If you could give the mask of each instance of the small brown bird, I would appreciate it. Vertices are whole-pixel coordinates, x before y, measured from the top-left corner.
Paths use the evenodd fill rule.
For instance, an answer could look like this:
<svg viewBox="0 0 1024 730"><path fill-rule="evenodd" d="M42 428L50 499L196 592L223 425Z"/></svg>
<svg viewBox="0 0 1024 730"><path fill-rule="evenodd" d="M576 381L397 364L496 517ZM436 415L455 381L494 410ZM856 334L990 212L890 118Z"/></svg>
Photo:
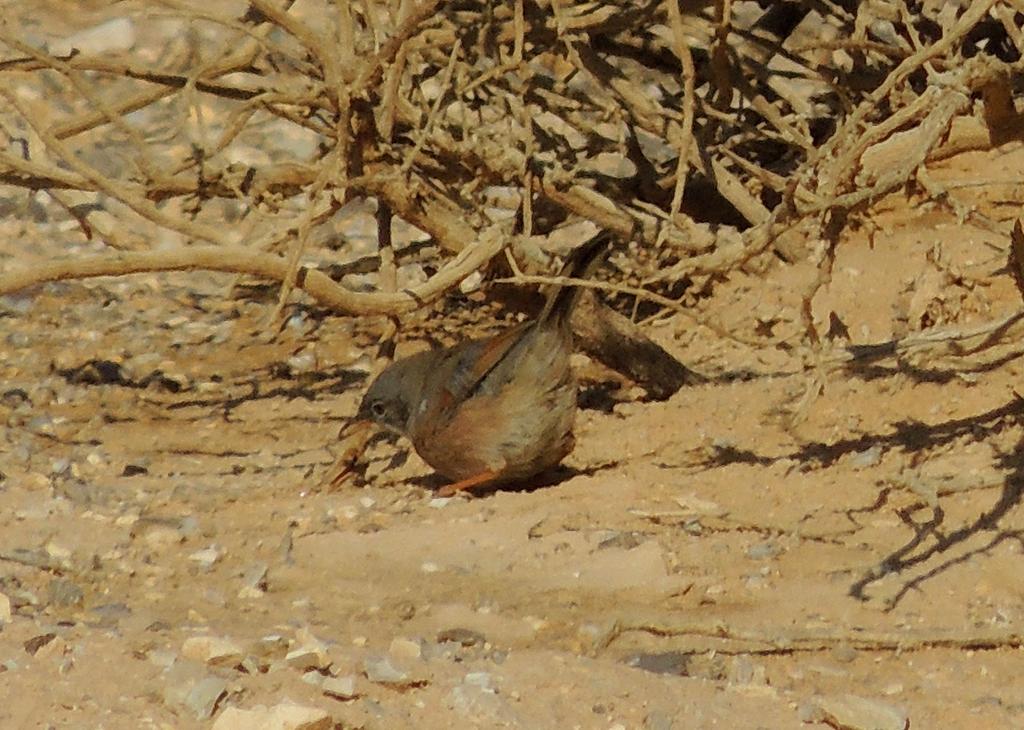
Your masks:
<svg viewBox="0 0 1024 730"><path fill-rule="evenodd" d="M572 286L557 286L551 291L539 317L489 338L465 341L447 348L428 350L394 362L381 373L364 396L356 417L361 422L369 421L408 438L419 455L442 476L454 481L439 493L448 496L458 491L524 480L558 464L574 447L573 427L578 387L570 366L572 347L571 315L581 290ZM572 253L559 275L581 277L592 269L608 246L608 237L600 235Z"/></svg>

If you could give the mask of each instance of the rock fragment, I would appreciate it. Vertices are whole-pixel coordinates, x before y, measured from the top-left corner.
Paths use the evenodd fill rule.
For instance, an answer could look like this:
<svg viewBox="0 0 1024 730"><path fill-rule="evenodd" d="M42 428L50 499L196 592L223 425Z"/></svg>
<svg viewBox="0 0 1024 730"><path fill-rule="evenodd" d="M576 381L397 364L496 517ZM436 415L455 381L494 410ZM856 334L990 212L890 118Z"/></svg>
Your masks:
<svg viewBox="0 0 1024 730"><path fill-rule="evenodd" d="M422 659L422 644L418 641L401 637L396 637L391 642L389 648L389 653L391 657L400 660L418 660Z"/></svg>
<svg viewBox="0 0 1024 730"><path fill-rule="evenodd" d="M665 712L659 711L652 711L644 718L643 730L671 730L675 727L672 716Z"/></svg>
<svg viewBox="0 0 1024 730"><path fill-rule="evenodd" d="M196 551L189 555L189 559L195 563L204 571L210 571L224 553L215 546L211 546L206 548Z"/></svg>
<svg viewBox="0 0 1024 730"><path fill-rule="evenodd" d="M351 700L359 697L361 693L357 690L357 679L355 675L348 675L337 677L329 677L325 679L321 685L321 689L324 694L331 697L342 700Z"/></svg>
<svg viewBox="0 0 1024 730"><path fill-rule="evenodd" d="M188 639L182 644L182 655L186 657L206 664L210 666L234 667L240 663L243 657L243 651L236 643L226 638L211 636L195 636Z"/></svg>
<svg viewBox="0 0 1024 730"><path fill-rule="evenodd" d="M363 659L363 670L367 678L372 682L386 686L399 687L411 687L420 686L426 683L425 678L411 672L399 665L392 663L391 657L375 655Z"/></svg>
<svg viewBox="0 0 1024 730"><path fill-rule="evenodd" d="M105 55L129 50L136 44L136 29L131 19L127 17L116 17L52 43L51 50L55 55L61 56L70 54L72 50L89 55Z"/></svg>
<svg viewBox="0 0 1024 730"><path fill-rule="evenodd" d="M330 666L331 661L327 644L315 636L306 628L302 628L296 631L296 638L297 646L286 654L285 660L288 665L301 670L307 670L312 669L325 670Z"/></svg>
<svg viewBox="0 0 1024 730"><path fill-rule="evenodd" d="M468 628L458 627L453 627L439 632L436 638L438 643L457 643L464 647L478 646L483 646L486 642L486 637L481 633Z"/></svg>
<svg viewBox="0 0 1024 730"><path fill-rule="evenodd" d="M261 598L268 589L268 564L260 562L252 565L242 574L242 587L238 593L238 598Z"/></svg>
<svg viewBox="0 0 1024 730"><path fill-rule="evenodd" d="M809 706L804 707L801 713L805 722L823 722L839 730L907 730L910 724L909 717L903 709L893 705L849 694L816 698Z"/></svg>
<svg viewBox="0 0 1024 730"><path fill-rule="evenodd" d="M388 657L376 656L366 657L363 665L364 671L368 679L373 682L381 684L400 685L406 683L409 679L408 673L394 666Z"/></svg>
<svg viewBox="0 0 1024 730"><path fill-rule="evenodd" d="M47 634L38 635L24 642L24 648L27 653L34 656L45 646L56 639L56 633L45 633Z"/></svg>
<svg viewBox="0 0 1024 730"><path fill-rule="evenodd" d="M195 714L196 718L202 720L210 718L215 713L218 703L227 695L227 683L219 677L209 676L197 681L188 692L183 703Z"/></svg>
<svg viewBox="0 0 1024 730"><path fill-rule="evenodd" d="M84 592L76 583L64 578L55 578L48 583L47 592L47 598L49 604L60 607L71 607L83 605L84 597Z"/></svg>
<svg viewBox="0 0 1024 730"><path fill-rule="evenodd" d="M288 652L285 657L285 663L289 666L300 671L317 670L323 667L325 661L323 657L314 649L306 647L300 647Z"/></svg>
<svg viewBox="0 0 1024 730"><path fill-rule="evenodd" d="M247 710L231 707L226 709L213 724L213 730L329 730L333 725L333 720L327 712L318 708L289 703L283 703L272 707L259 705Z"/></svg>

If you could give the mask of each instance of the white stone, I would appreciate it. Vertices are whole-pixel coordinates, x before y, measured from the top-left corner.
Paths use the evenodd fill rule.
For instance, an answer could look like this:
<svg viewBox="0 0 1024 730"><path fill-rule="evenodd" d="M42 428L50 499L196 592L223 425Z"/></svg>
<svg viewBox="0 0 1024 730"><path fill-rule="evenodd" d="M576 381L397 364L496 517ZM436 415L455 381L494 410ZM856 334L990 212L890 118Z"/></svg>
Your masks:
<svg viewBox="0 0 1024 730"><path fill-rule="evenodd" d="M364 659L364 671L368 679L373 682L386 685L403 685L410 683L410 675L405 671L393 665L388 657L373 656Z"/></svg>
<svg viewBox="0 0 1024 730"><path fill-rule="evenodd" d="M144 536L144 541L151 549L159 551L180 544L184 539L179 531L171 527L162 525L160 526L155 526L147 530Z"/></svg>
<svg viewBox="0 0 1024 730"><path fill-rule="evenodd" d="M218 704L227 692L227 684L222 678L210 676L196 682L188 692L183 703L193 712L197 719L202 720L210 718L214 713Z"/></svg>
<svg viewBox="0 0 1024 730"><path fill-rule="evenodd" d="M493 692L493 678L491 674L487 672L478 671L476 672L470 672L466 674L463 680L465 684L478 687L482 690Z"/></svg>
<svg viewBox="0 0 1024 730"><path fill-rule="evenodd" d="M396 659L418 660L422 658L422 646L420 642L402 637L396 637L391 642L389 648L389 654Z"/></svg>
<svg viewBox="0 0 1024 730"><path fill-rule="evenodd" d="M819 698L816 702L817 710L817 721L824 722L840 730L907 730L910 724L908 715L904 710L893 705L849 694Z"/></svg>
<svg viewBox="0 0 1024 730"><path fill-rule="evenodd" d="M147 660L153 665L165 670L171 667L175 662L177 658L176 652L166 649L155 649L148 652L146 656Z"/></svg>
<svg viewBox="0 0 1024 730"><path fill-rule="evenodd" d="M84 54L99 55L130 50L136 44L136 33L134 25L131 19L124 17L117 17L72 35L64 39L53 43L50 50L56 55L68 55L73 48Z"/></svg>
<svg viewBox="0 0 1024 730"><path fill-rule="evenodd" d="M12 619L12 605L10 599L7 595L0 593L0 623L10 623Z"/></svg>
<svg viewBox="0 0 1024 730"><path fill-rule="evenodd" d="M182 656L213 666L224 666L233 667L240 663L243 657L243 650L234 642L226 638L210 636L198 636L187 639L182 645Z"/></svg>
<svg viewBox="0 0 1024 730"><path fill-rule="evenodd" d="M202 567L206 569L212 568L215 563L222 557L222 553L215 547L211 546L197 551L189 555L189 559L197 563Z"/></svg>
<svg viewBox="0 0 1024 730"><path fill-rule="evenodd" d="M288 665L302 670L315 668L324 670L330 666L329 648L327 644L316 636L307 628L301 628L296 631L296 647L287 653L285 660Z"/></svg>
<svg viewBox="0 0 1024 730"><path fill-rule="evenodd" d="M52 541L46 544L45 548L47 555L57 561L65 561L70 559L72 555L72 551L69 549Z"/></svg>
<svg viewBox="0 0 1024 730"><path fill-rule="evenodd" d="M324 680L321 686L322 692L326 695L343 700L355 699L360 694L357 689L357 679L353 674L339 677L329 677Z"/></svg>
<svg viewBox="0 0 1024 730"><path fill-rule="evenodd" d="M683 511L689 514L704 516L722 517L728 514L728 510L723 508L715 502L710 500L705 500L692 493L676 496L675 501Z"/></svg>
<svg viewBox="0 0 1024 730"><path fill-rule="evenodd" d="M320 672L315 669L311 669L311 670L304 672L301 678L304 683L319 687L324 683L324 676Z"/></svg>
<svg viewBox="0 0 1024 730"><path fill-rule="evenodd" d="M303 647L288 652L285 658L285 663L290 667L304 671L312 669L319 669L326 666L321 660L321 656L313 649Z"/></svg>
<svg viewBox="0 0 1024 730"><path fill-rule="evenodd" d="M303 706L291 703L283 703L270 708L262 705L258 705L248 710L231 707L226 709L217 719L212 726L213 730L329 730L333 725L333 720L328 712L315 707Z"/></svg>

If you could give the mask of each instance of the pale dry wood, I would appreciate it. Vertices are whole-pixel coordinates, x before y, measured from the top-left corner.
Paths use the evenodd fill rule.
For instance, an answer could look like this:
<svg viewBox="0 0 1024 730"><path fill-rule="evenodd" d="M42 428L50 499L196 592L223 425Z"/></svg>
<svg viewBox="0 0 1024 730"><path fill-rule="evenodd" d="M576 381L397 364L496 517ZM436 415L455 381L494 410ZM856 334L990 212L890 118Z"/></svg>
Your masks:
<svg viewBox="0 0 1024 730"><path fill-rule="evenodd" d="M194 246L177 250L133 252L123 252L65 260L47 261L0 274L0 294L9 294L48 282L104 276L118 276L143 272L205 270L247 274L281 282L289 275L290 263L283 257L256 252L250 249L228 246ZM435 300L501 251L505 244L499 236L490 236L467 248L434 276L422 284L397 292L363 293L345 289L318 270L300 267L296 282L297 287L338 312L356 315L393 314L411 311Z"/></svg>
<svg viewBox="0 0 1024 730"><path fill-rule="evenodd" d="M969 5L934 44L916 36L913 14L893 15L912 42L893 49L867 39L871 15L854 16L831 4L817 10L837 27L853 29L852 39L799 42L768 25L744 27L731 3L531 3L524 0L479 12L468 6L453 14L438 0L406 3L390 18L377 3L339 3L331 34L280 0L255 1L242 18L219 18L215 11L163 0L181 16L218 24L238 38L192 68L159 67L132 58L52 57L13 41L28 57L0 62L0 73L61 73L88 108L53 126L23 100L16 108L44 140L49 159L21 160L0 151L0 180L35 189L71 189L110 195L156 226L196 240L231 244L235 239L208 217L188 218L164 203L173 198L187 199L195 207L218 196L239 201L260 224L251 245L256 250L280 250L295 237L280 299L283 303L314 228L329 223L332 205L365 196L433 236L444 255L491 250L479 240L489 224L479 192L489 185L521 188L526 232L543 234L549 220L582 218L650 250L674 254L675 266L656 266L639 278L646 288L698 276L727 276L775 249L787 263L810 262L820 273L804 298L808 303L826 281L846 221L867 215L873 202L913 184L963 216L970 212L928 176L926 165L954 148L955 131L970 115L972 94L982 91L988 135L971 138L989 144L1020 138L1020 121L1006 80L1022 68L979 53L964 63L961 50L978 24L993 16L1006 26L1010 5L989 0ZM204 99L232 104L226 125L204 147L202 161L179 152L170 165L154 165L122 116L179 93L198 114ZM795 106L810 103L785 79L811 85L822 95L840 77L827 52L844 49L872 56L886 72L864 89L836 89L835 131L816 149ZM226 161L227 153L265 113L315 134L320 149L312 159L287 159L249 168ZM105 123L135 136L136 157L145 164L145 179L108 178L84 163L80 149L61 142ZM687 203L697 176L740 215L740 222L701 224ZM648 166L634 178L602 179L581 161L596 151ZM142 91L110 98L81 87L84 72L135 83ZM805 343L817 352L796 349L795 359L829 369L835 357L807 325ZM779 145L797 161L786 170L746 148ZM653 138L676 155L653 162L629 134ZM970 355L921 350L920 357L957 358L969 368L1007 343ZM544 111L560 119L566 130L538 133L534 119ZM676 301L632 286L634 295L678 312ZM385 254L381 283L389 289L395 273ZM427 78L440 88L430 99L416 89ZM909 80L921 70L931 83L922 93ZM492 43L463 44L482 28ZM782 202L766 205L765 188L781 195ZM773 339L747 338L752 346L775 346ZM348 295L333 295L346 312L353 304ZM370 309L382 312L393 305L378 298ZM793 245L794 231L811 240L807 246ZM708 54L710 69L695 63L695 54ZM719 325L716 335L743 340ZM831 247L814 245L820 234Z"/></svg>

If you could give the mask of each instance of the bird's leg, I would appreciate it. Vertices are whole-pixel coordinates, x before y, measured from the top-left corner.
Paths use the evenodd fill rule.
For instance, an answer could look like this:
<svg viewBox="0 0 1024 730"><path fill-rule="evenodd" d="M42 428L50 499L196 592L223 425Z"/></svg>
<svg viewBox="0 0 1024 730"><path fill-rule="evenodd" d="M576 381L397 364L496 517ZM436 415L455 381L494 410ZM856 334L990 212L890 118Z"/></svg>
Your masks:
<svg viewBox="0 0 1024 730"><path fill-rule="evenodd" d="M437 492L438 496L445 497L449 497L461 492L465 492L472 493L476 488L493 480L499 473L493 470L488 470L477 475L451 483L443 487Z"/></svg>

